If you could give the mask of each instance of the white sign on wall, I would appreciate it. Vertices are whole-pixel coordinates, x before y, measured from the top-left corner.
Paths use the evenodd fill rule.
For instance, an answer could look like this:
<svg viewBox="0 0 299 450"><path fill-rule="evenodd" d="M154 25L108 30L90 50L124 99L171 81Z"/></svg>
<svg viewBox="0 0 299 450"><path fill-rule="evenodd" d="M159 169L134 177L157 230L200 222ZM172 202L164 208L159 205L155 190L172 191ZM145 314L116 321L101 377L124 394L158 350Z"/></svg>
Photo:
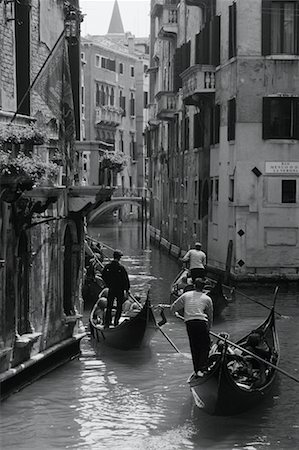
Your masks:
<svg viewBox="0 0 299 450"><path fill-rule="evenodd" d="M293 161L281 162L277 161L269 162L265 161L265 173L268 174L299 174L299 161L297 161L291 162Z"/></svg>

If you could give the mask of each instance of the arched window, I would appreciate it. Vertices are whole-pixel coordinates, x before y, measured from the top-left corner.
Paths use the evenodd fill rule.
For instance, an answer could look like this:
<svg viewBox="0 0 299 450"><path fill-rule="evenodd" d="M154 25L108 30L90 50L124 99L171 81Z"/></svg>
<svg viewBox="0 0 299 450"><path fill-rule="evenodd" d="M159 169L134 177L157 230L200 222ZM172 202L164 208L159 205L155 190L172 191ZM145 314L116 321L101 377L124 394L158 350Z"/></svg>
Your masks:
<svg viewBox="0 0 299 450"><path fill-rule="evenodd" d="M17 291L17 318L16 316L17 324L17 328L19 335L24 334L30 332L29 311L29 274L28 272L29 264L28 243L27 238L25 233L22 233L20 237L18 249L18 271L17 284L18 282Z"/></svg>
<svg viewBox="0 0 299 450"><path fill-rule="evenodd" d="M100 87L98 83L96 83L96 105L97 107L101 105L101 96Z"/></svg>
<svg viewBox="0 0 299 450"><path fill-rule="evenodd" d="M104 87L102 84L101 89L101 105L104 106L106 104L105 93Z"/></svg>
<svg viewBox="0 0 299 450"><path fill-rule="evenodd" d="M112 86L111 90L110 101L110 105L113 106L114 106L114 89Z"/></svg>
<svg viewBox="0 0 299 450"><path fill-rule="evenodd" d="M74 265L72 255L73 241L71 231L69 226L67 226L64 237L64 265L63 272L64 276L63 281L64 279L63 292L63 310L66 315L70 315L73 311L72 297L74 281L73 278L74 271L73 268Z"/></svg>
<svg viewBox="0 0 299 450"><path fill-rule="evenodd" d="M106 93L105 104L108 105L109 103L109 97L110 99L109 93L109 89L110 88L106 87Z"/></svg>

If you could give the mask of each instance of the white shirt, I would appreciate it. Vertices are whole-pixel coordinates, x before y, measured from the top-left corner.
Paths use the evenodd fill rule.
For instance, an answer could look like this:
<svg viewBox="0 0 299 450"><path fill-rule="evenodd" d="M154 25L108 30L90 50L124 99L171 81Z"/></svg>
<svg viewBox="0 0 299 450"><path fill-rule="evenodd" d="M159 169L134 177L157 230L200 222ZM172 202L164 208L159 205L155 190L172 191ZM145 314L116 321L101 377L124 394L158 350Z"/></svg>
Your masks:
<svg viewBox="0 0 299 450"><path fill-rule="evenodd" d="M185 262L189 261L189 269L200 268L204 269L206 264L206 255L203 251L195 249L190 249L185 255L182 259Z"/></svg>
<svg viewBox="0 0 299 450"><path fill-rule="evenodd" d="M170 310L173 312L179 311L180 309L184 309L184 321L193 320L202 320L207 322L210 328L212 324L213 318L213 304L211 298L207 295L201 291L196 290L190 291L184 293L171 305Z"/></svg>

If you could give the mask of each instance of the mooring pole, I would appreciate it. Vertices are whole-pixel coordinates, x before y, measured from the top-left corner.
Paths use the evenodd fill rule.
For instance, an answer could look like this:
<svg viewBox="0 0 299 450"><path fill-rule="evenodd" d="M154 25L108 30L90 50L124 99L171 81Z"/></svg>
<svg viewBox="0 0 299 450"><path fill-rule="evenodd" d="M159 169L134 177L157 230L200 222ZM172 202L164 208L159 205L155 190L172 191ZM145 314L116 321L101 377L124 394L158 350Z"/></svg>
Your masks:
<svg viewBox="0 0 299 450"><path fill-rule="evenodd" d="M142 235L142 248L144 248L144 198L142 195L141 202L141 219Z"/></svg>

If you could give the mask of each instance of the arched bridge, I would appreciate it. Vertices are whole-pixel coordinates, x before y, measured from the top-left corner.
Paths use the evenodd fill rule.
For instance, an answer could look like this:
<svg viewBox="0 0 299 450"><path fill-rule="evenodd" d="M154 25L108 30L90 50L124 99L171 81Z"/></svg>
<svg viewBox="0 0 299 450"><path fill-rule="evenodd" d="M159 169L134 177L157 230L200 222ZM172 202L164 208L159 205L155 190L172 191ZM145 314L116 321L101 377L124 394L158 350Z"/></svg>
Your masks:
<svg viewBox="0 0 299 450"><path fill-rule="evenodd" d="M129 189L117 188L113 193L110 200L101 204L101 205L90 213L88 219L89 222L93 222L100 216L106 212L119 206L130 203L133 204L138 205L143 208L144 208L148 200L146 196L146 188L141 188Z"/></svg>

